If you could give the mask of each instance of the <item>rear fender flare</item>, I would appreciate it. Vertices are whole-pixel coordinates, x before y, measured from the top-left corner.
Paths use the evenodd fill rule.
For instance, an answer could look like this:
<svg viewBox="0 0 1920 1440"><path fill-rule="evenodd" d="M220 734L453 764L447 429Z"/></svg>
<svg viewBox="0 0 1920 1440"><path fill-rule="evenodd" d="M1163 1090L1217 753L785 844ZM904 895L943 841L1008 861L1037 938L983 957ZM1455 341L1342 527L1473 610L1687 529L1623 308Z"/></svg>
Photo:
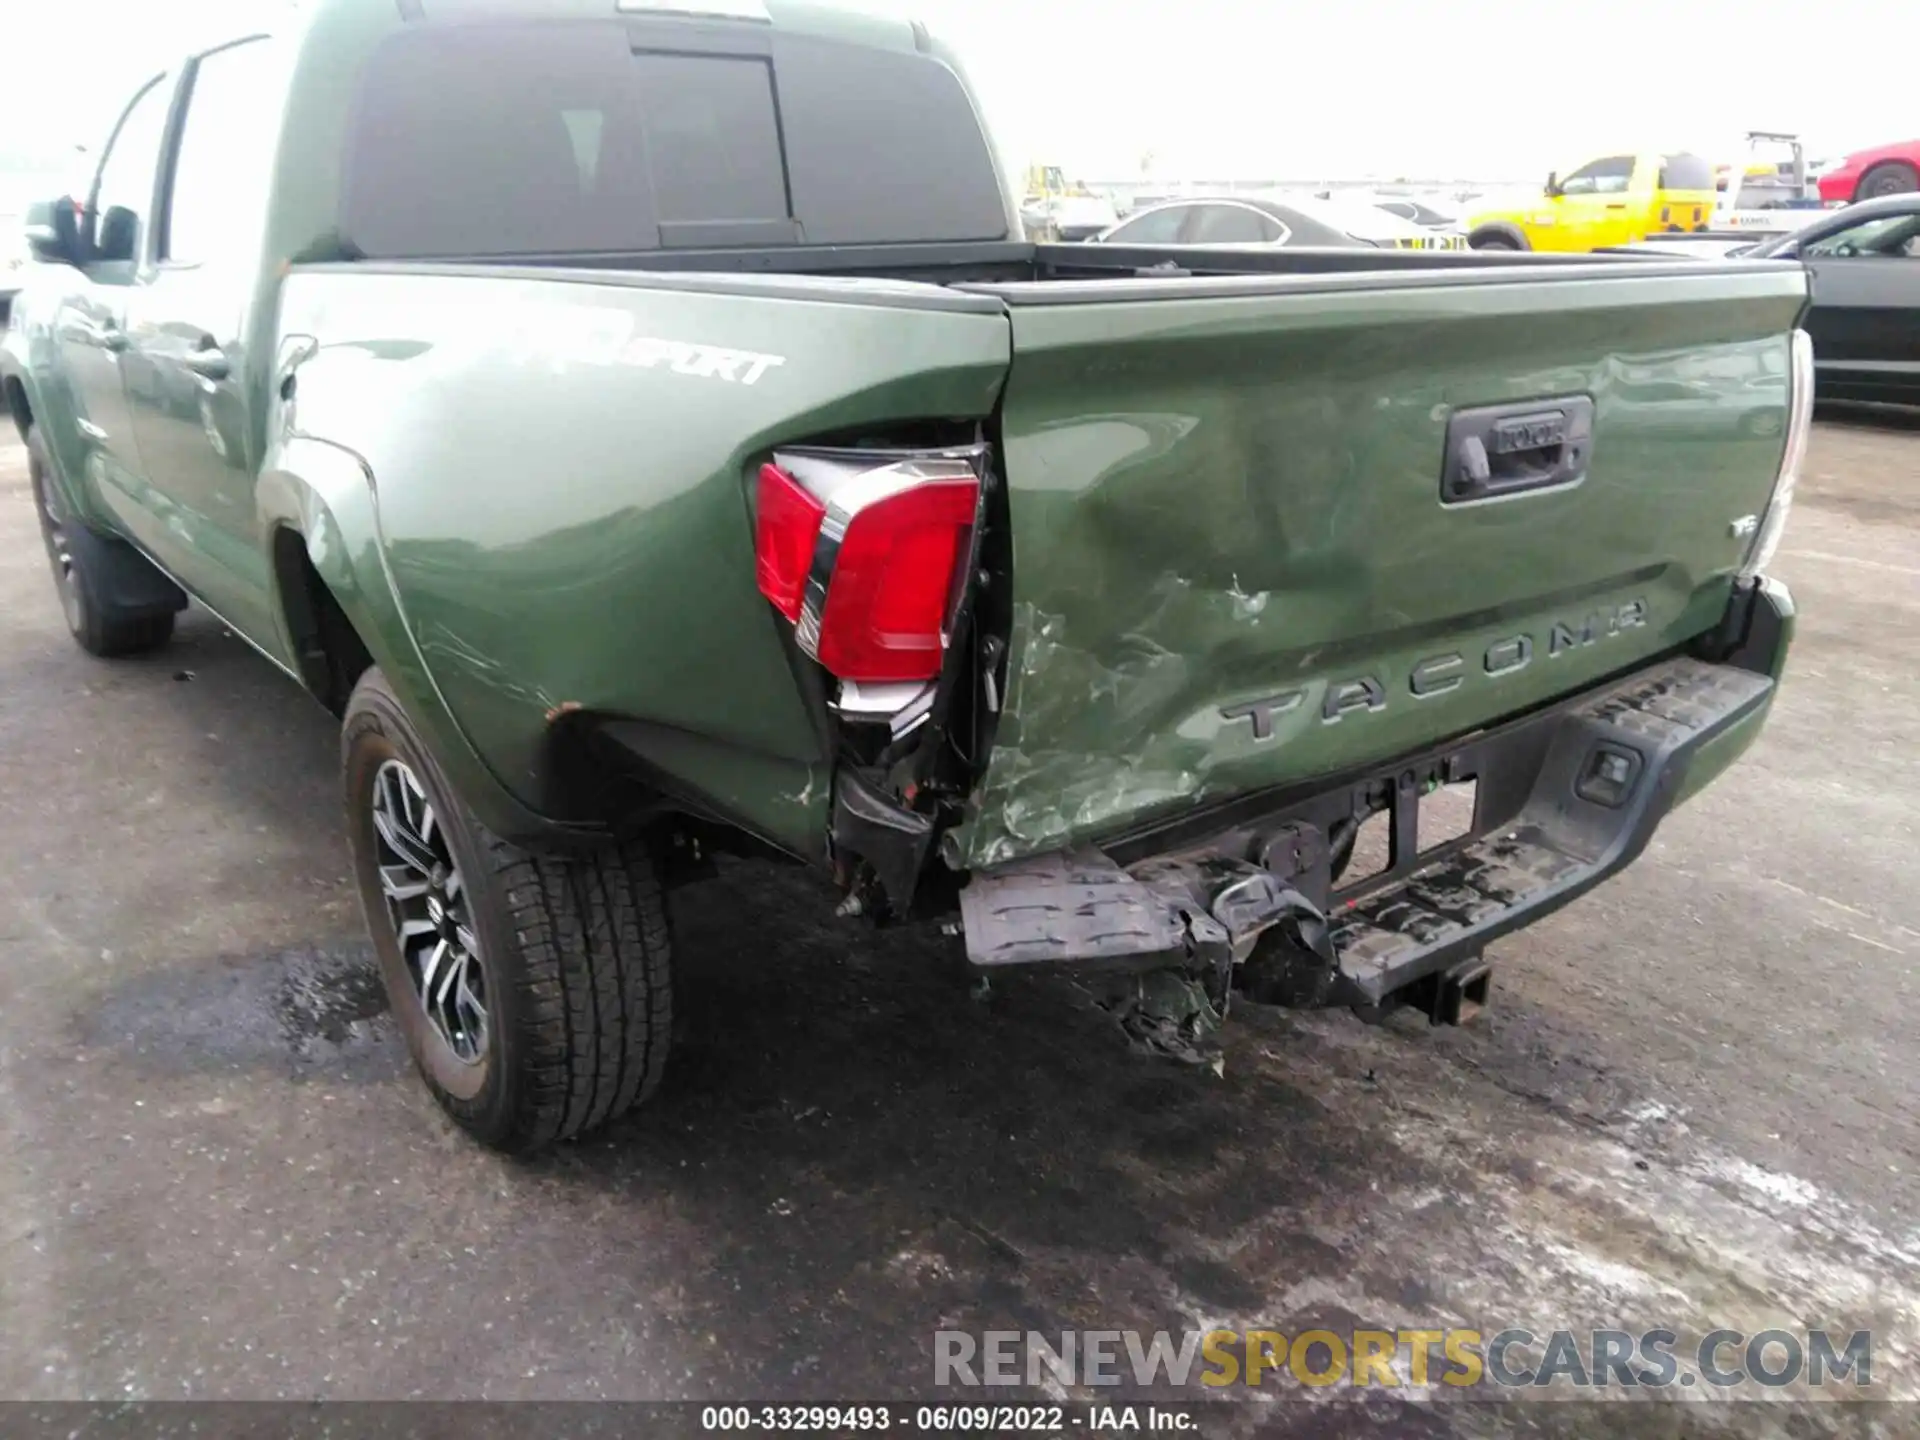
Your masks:
<svg viewBox="0 0 1920 1440"><path fill-rule="evenodd" d="M71 404L61 404L48 394L36 367L22 362L16 354L0 353L0 397L22 442L30 424L40 429L48 482L59 490L65 514L78 517L97 530L111 530L86 485L79 483L84 465L84 454L78 434L70 422L62 427L60 417L74 414ZM32 345L31 334L25 342Z"/></svg>
<svg viewBox="0 0 1920 1440"><path fill-rule="evenodd" d="M411 633L386 567L370 473L361 457L343 446L306 436L292 436L272 449L256 483L256 501L269 559L281 533L297 533L316 574L338 605L465 802L490 829L509 838L545 835L552 827L513 798L470 745L435 683ZM295 653L286 593L276 569L275 622L287 654Z"/></svg>

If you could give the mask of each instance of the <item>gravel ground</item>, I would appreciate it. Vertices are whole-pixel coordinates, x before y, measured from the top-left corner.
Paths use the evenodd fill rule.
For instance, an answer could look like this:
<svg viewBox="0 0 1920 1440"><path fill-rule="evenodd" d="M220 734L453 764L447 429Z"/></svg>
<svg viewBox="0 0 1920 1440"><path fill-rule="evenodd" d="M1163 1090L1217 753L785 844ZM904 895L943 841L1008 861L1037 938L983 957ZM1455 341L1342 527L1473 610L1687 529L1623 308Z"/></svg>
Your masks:
<svg viewBox="0 0 1920 1440"><path fill-rule="evenodd" d="M449 1129L411 1074L377 988L346 873L330 719L199 611L160 656L104 665L68 643L44 568L18 445L0 441L0 1155L0 1397L852 1398L930 1394L936 1329L1458 1326L1873 1329L1875 1395L1920 1399L1920 1122L1914 805L1920 776L1920 423L1873 415L1822 422L1779 570L1803 607L1798 650L1767 735L1734 772L1672 819L1634 869L1540 926L1497 945L1496 1004L1466 1030L1236 1008L1223 1076L1165 1069L1129 1056L1067 986L1035 981L976 1004L924 931L871 932L833 922L808 877L745 864L678 896L688 1033L657 1104L608 1133L526 1165L481 1153ZM1674 1434L1672 1414L1713 1433L1914 1433L1920 1411L1724 1404L1601 1407L1580 1433ZM1293 1388L1261 1412L1280 1431L1327 1434L1327 1414L1396 1418L1402 1434L1470 1434L1545 1424L1501 1407L1409 1405L1376 1391L1329 1411Z"/></svg>

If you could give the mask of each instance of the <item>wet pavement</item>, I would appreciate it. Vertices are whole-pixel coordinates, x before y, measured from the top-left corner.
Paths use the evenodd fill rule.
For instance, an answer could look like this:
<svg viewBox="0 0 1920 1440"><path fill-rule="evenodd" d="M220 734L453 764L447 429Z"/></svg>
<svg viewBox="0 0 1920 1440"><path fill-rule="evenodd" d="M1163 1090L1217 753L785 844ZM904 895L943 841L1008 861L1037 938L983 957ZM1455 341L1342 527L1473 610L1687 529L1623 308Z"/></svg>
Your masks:
<svg viewBox="0 0 1920 1440"><path fill-rule="evenodd" d="M974 1001L937 933L849 926L807 875L743 863L676 897L684 1035L656 1104L600 1136L524 1165L477 1151L444 1122L407 1066L362 937L339 826L333 722L203 611L157 657L103 664L67 641L35 533L21 449L0 441L0 1154L0 1397L864 1399L932 1395L934 1331L1504 1326L1873 1330L1875 1395L1920 1398L1920 1143L1915 802L1920 790L1920 423L1856 415L1822 423L1781 562L1803 610L1798 651L1767 735L1735 771L1671 819L1635 868L1540 926L1496 945L1495 1006L1463 1031L1236 1007L1222 1076L1137 1060L1072 985L1029 980ZM1747 1405L1685 1406L1690 1425L1731 1434L1912 1433L1907 1413ZM1347 1412L1432 1436L1528 1429L1507 1411L1341 1394ZM1282 1433L1324 1434L1327 1407L1293 1386L1262 1412ZM1618 1405L1583 1433L1664 1433L1669 1413Z"/></svg>

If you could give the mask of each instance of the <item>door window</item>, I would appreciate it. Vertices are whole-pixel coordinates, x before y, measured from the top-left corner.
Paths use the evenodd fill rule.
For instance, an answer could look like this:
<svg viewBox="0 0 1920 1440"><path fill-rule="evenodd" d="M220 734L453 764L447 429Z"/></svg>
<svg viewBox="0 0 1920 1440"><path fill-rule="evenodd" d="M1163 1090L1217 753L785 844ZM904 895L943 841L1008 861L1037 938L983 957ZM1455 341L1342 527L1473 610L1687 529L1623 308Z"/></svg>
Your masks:
<svg viewBox="0 0 1920 1440"><path fill-rule="evenodd" d="M1634 169L1634 156L1626 155L1599 159L1581 167L1561 180L1561 192L1568 195L1624 193L1629 189Z"/></svg>
<svg viewBox="0 0 1920 1440"><path fill-rule="evenodd" d="M1157 245L1179 243L1182 228L1194 207L1186 205L1172 205L1160 207L1128 220L1107 237L1109 243L1122 244Z"/></svg>
<svg viewBox="0 0 1920 1440"><path fill-rule="evenodd" d="M1800 253L1807 258L1827 258L1884 257L1913 259L1920 258L1920 216L1900 215L1871 220L1806 244Z"/></svg>
<svg viewBox="0 0 1920 1440"><path fill-rule="evenodd" d="M1213 204L1199 207L1186 243L1229 245L1249 245L1270 243L1282 237L1284 230L1276 221L1244 205Z"/></svg>
<svg viewBox="0 0 1920 1440"><path fill-rule="evenodd" d="M164 76L156 76L135 98L118 123L100 166L89 211L93 259L102 262L131 262L139 257L155 194L155 181L172 91Z"/></svg>
<svg viewBox="0 0 1920 1440"><path fill-rule="evenodd" d="M172 164L172 178L159 254L175 263L199 263L230 253L243 242L257 239L257 224L264 216L277 126L270 44L254 39L203 55L193 69L185 121Z"/></svg>

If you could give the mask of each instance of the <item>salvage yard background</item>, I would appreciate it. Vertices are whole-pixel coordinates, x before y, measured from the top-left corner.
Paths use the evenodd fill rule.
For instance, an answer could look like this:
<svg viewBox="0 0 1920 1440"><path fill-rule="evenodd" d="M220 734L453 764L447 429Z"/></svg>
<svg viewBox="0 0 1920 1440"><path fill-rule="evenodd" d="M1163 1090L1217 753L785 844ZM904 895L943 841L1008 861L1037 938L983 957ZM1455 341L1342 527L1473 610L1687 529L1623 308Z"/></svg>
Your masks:
<svg viewBox="0 0 1920 1440"><path fill-rule="evenodd" d="M1496 946L1495 1005L1469 1030L1236 1008L1223 1077L1140 1062L1059 982L1013 985L983 1006L947 968L939 936L833 923L804 876L744 865L681 897L685 1039L656 1105L590 1142L523 1166L483 1153L453 1131L412 1076L384 1009L346 871L331 721L203 611L157 657L109 665L87 658L65 636L34 523L23 449L0 439L0 1260L0 1393L12 1397L623 1397L852 1400L928 1394L935 1329L1501 1326L1872 1327L1877 1393L1920 1398L1920 1073L1916 814L1920 775L1920 422L1856 414L1822 420L1779 564L1802 608L1799 642L1772 722L1749 759L1670 821L1635 868L1542 925ZM1424 1406L1400 1416L1401 1434L1480 1433L1498 1414ZM1290 1391L1275 1414L1281 1430L1326 1432L1324 1408ZM1789 1420L1742 1405L1706 1418L1745 1435ZM1794 1434L1841 1425L1837 1410L1797 1416Z"/></svg>

